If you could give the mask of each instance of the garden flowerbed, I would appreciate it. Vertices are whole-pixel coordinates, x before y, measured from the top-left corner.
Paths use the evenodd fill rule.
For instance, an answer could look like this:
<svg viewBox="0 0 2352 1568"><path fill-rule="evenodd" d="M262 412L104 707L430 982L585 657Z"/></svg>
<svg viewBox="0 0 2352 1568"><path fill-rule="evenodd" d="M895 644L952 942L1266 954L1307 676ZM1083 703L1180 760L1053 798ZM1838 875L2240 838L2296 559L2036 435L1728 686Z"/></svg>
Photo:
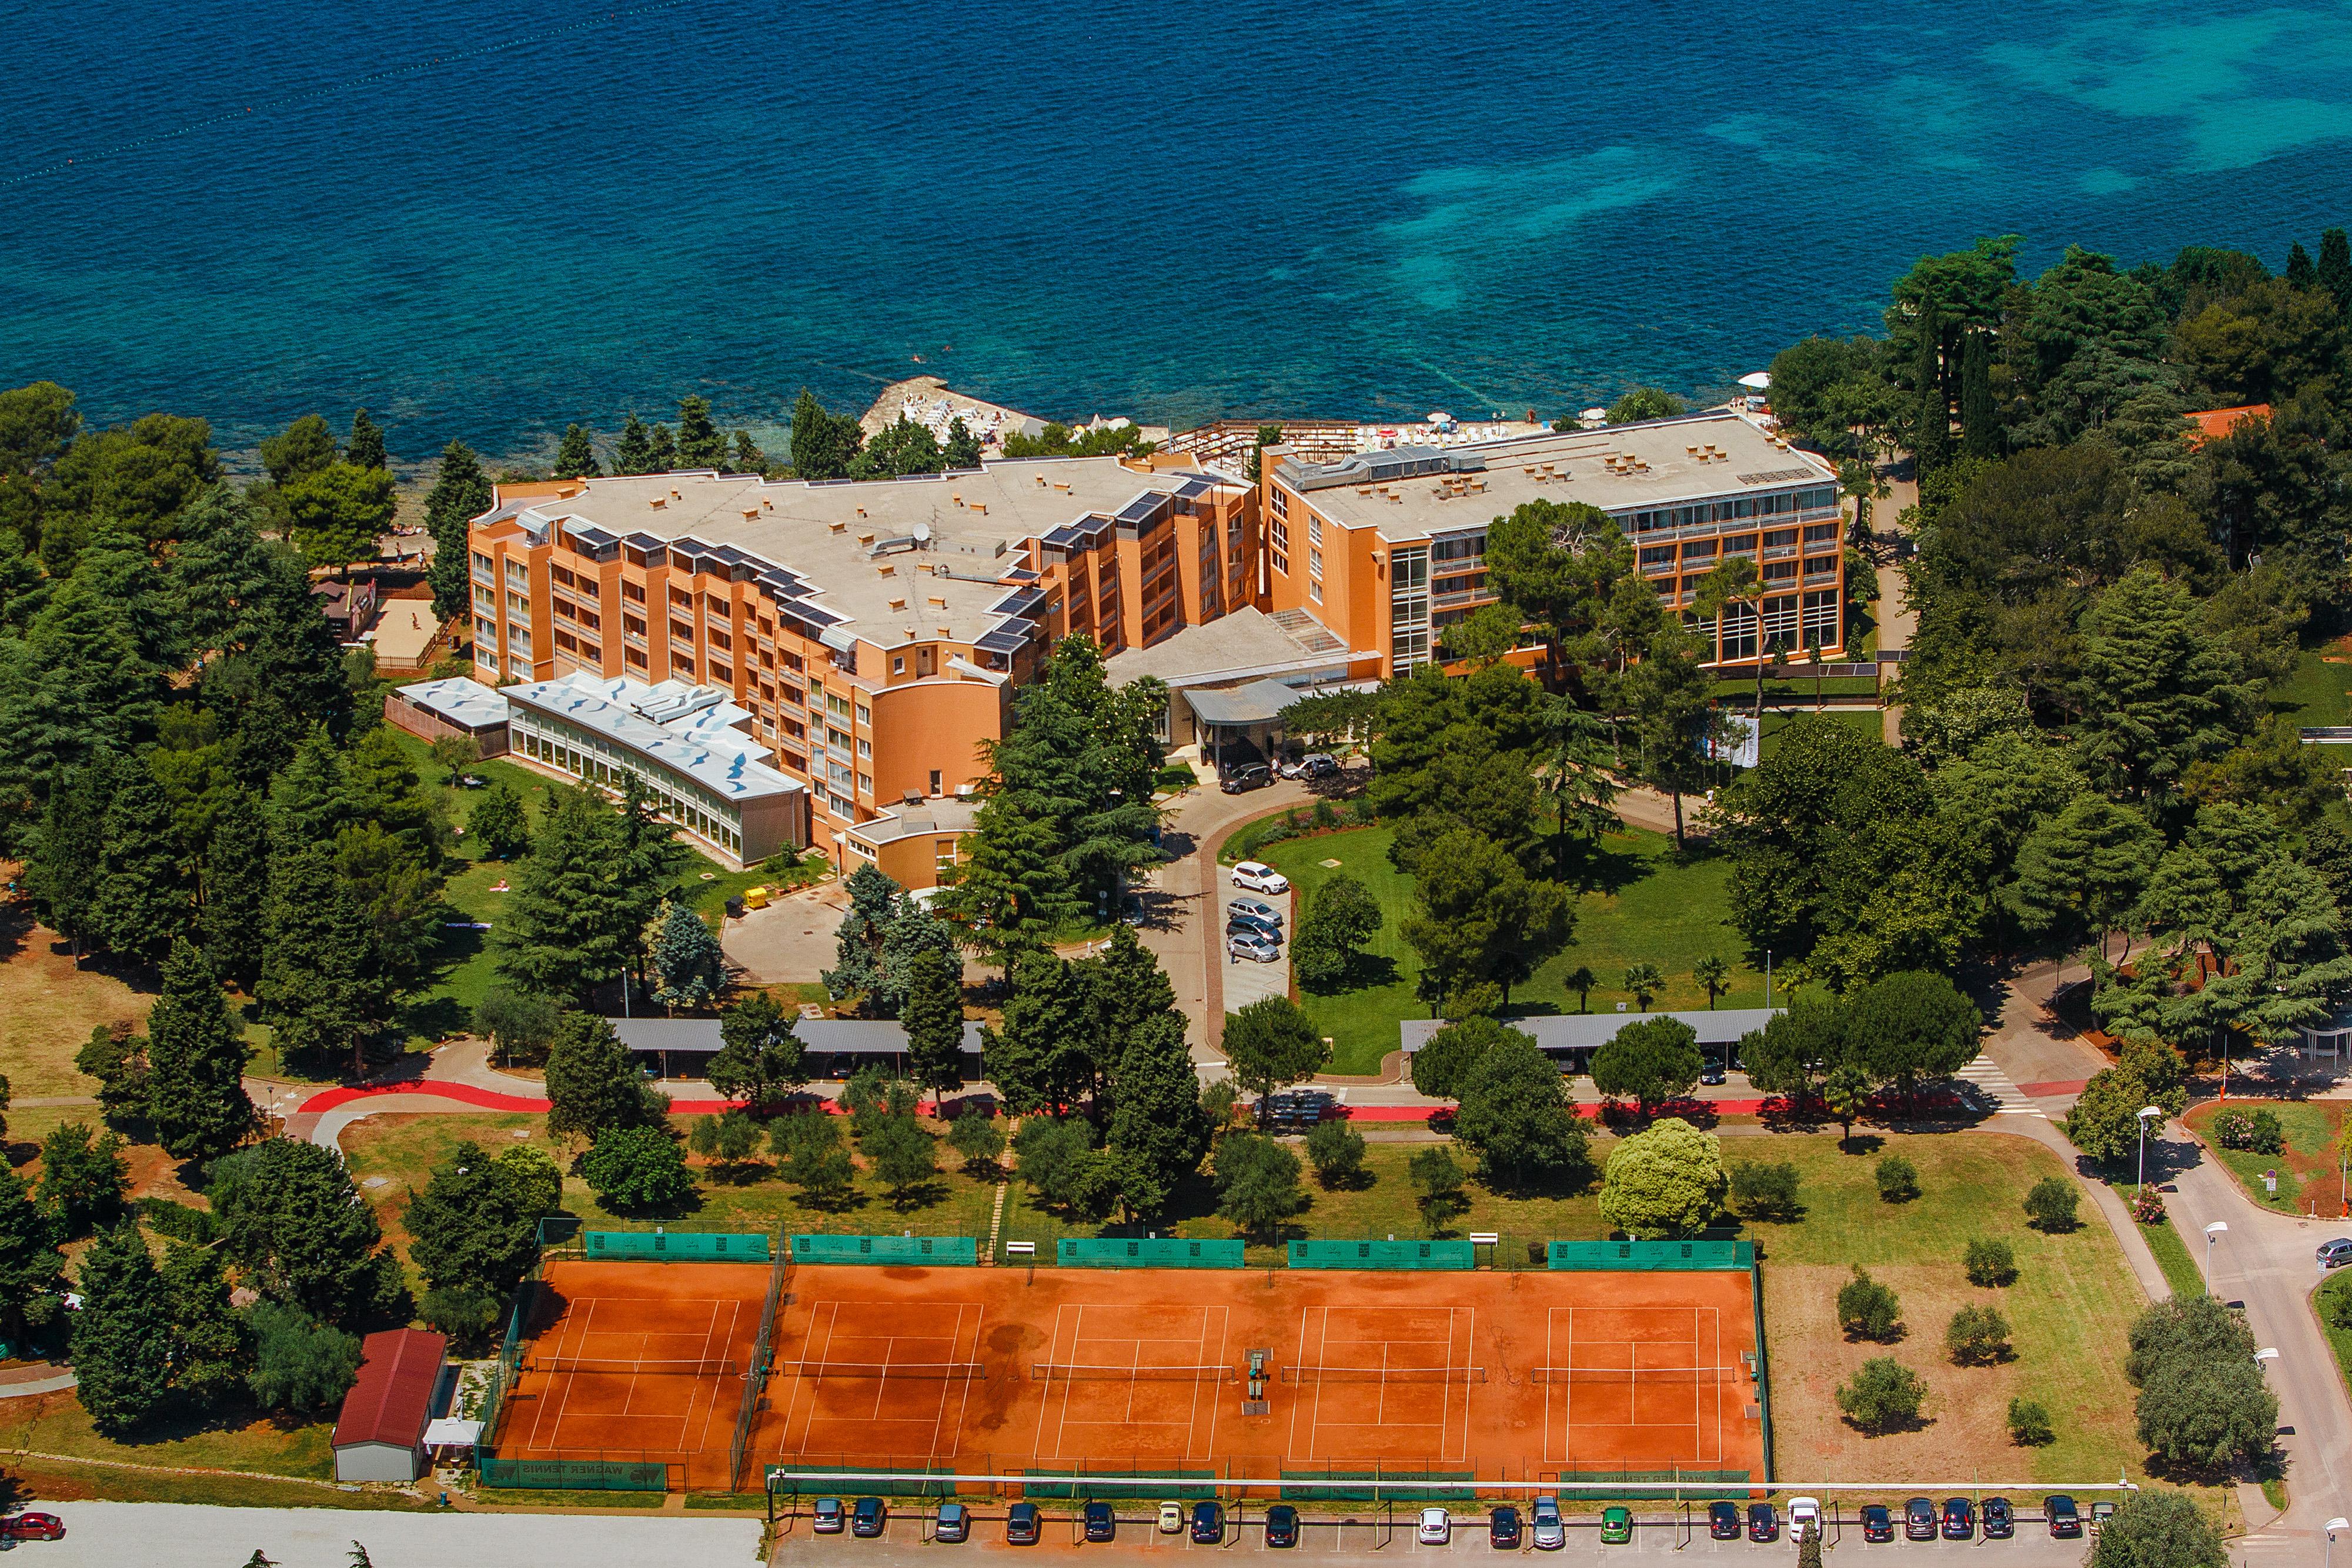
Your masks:
<svg viewBox="0 0 2352 1568"><path fill-rule="evenodd" d="M2278 1212L2335 1216L2346 1212L2337 1145L2347 1107L2341 1103L2235 1099L2204 1103L2190 1109L2182 1119L2254 1202ZM2214 1129L2216 1121L2233 1113L2252 1116L2265 1111L2276 1119L2284 1142L2276 1154L2223 1146ZM2266 1172L2274 1176L2275 1188L2264 1179Z"/></svg>

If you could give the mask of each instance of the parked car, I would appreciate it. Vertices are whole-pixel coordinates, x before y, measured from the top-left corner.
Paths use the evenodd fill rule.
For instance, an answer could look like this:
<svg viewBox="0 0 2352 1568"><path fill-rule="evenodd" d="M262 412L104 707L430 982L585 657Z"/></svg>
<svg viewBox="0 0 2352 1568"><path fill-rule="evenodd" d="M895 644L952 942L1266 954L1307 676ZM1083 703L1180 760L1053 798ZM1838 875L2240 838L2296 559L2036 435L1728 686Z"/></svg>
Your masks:
<svg viewBox="0 0 2352 1568"><path fill-rule="evenodd" d="M1286 925L1286 916L1281 909L1264 900L1254 898L1234 898L1228 907L1231 914L1245 914L1268 924L1278 930Z"/></svg>
<svg viewBox="0 0 2352 1568"><path fill-rule="evenodd" d="M1521 1532L1521 1522L1517 1510L1508 1506L1498 1506L1490 1512L1490 1545L1497 1549L1513 1549L1518 1545Z"/></svg>
<svg viewBox="0 0 2352 1568"><path fill-rule="evenodd" d="M2321 1243L2317 1249L2317 1260L2322 1267L2330 1270L2352 1262L2352 1238L2337 1238Z"/></svg>
<svg viewBox="0 0 2352 1568"><path fill-rule="evenodd" d="M1265 1520L1265 1543L1268 1548L1284 1549L1296 1547L1298 1538L1298 1516L1296 1509L1289 1504L1276 1504L1267 1509Z"/></svg>
<svg viewBox="0 0 2352 1568"><path fill-rule="evenodd" d="M1629 1508L1613 1505L1604 1509L1601 1521L1600 1539L1603 1544L1620 1544L1631 1542L1633 1534L1633 1520Z"/></svg>
<svg viewBox="0 0 2352 1568"><path fill-rule="evenodd" d="M1562 1549L1565 1543L1564 1523L1557 1498L1549 1494L1540 1494L1534 1499L1531 1507L1532 1545L1538 1550L1548 1551Z"/></svg>
<svg viewBox="0 0 2352 1568"><path fill-rule="evenodd" d="M1779 1522L1774 1506L1768 1501L1759 1501L1749 1504L1747 1518L1748 1539L1752 1542L1770 1542L1779 1539Z"/></svg>
<svg viewBox="0 0 2352 1568"><path fill-rule="evenodd" d="M940 1503L935 1521L934 1540L944 1542L961 1542L968 1540L971 1520L970 1512L966 1505L952 1500Z"/></svg>
<svg viewBox="0 0 2352 1568"><path fill-rule="evenodd" d="M1160 1504L1158 1517L1158 1528L1160 1532L1172 1534L1181 1532L1184 1527L1184 1512L1181 1503L1172 1500L1165 1500Z"/></svg>
<svg viewBox="0 0 2352 1568"><path fill-rule="evenodd" d="M2071 1497L2062 1494L2053 1494L2045 1497L2044 1512L2050 1534L2053 1538L2068 1539L2081 1537L2082 1522L2075 1502Z"/></svg>
<svg viewBox="0 0 2352 1568"><path fill-rule="evenodd" d="M28 1511L0 1521L0 1531L12 1541L57 1541L65 1538L66 1529L61 1519L53 1513L43 1511Z"/></svg>
<svg viewBox="0 0 2352 1568"><path fill-rule="evenodd" d="M1734 1502L1719 1500L1710 1504L1708 1511L1709 1538L1717 1540L1738 1540L1741 1531L1740 1517L1738 1506Z"/></svg>
<svg viewBox="0 0 2352 1568"><path fill-rule="evenodd" d="M1270 895L1286 894L1291 889L1286 877L1271 866L1254 861L1244 861L1235 864L1230 871L1230 882L1234 886Z"/></svg>
<svg viewBox="0 0 2352 1568"><path fill-rule="evenodd" d="M1811 1497L1800 1496L1791 1499L1789 1505L1789 1518L1792 1541L1801 1543L1808 1531L1817 1536L1822 1533L1822 1511L1818 1500Z"/></svg>
<svg viewBox="0 0 2352 1568"><path fill-rule="evenodd" d="M831 1497L822 1497L814 1500L812 1510L814 1531L818 1533L838 1533L845 1530L846 1523L846 1514L842 1500Z"/></svg>
<svg viewBox="0 0 2352 1568"><path fill-rule="evenodd" d="M1040 1514L1036 1504L1029 1502L1016 1502L1010 1505L1007 1515L1006 1540L1008 1544L1035 1544L1040 1537Z"/></svg>
<svg viewBox="0 0 2352 1568"><path fill-rule="evenodd" d="M1445 1509L1435 1507L1423 1509L1420 1516L1417 1535L1418 1542L1424 1544L1444 1545L1450 1542L1450 1517Z"/></svg>
<svg viewBox="0 0 2352 1568"><path fill-rule="evenodd" d="M1262 918L1251 913L1235 908L1229 910L1226 929L1227 936L1239 934L1260 936L1269 941L1278 943L1284 938L1281 925Z"/></svg>
<svg viewBox="0 0 2352 1568"><path fill-rule="evenodd" d="M2013 1536L2014 1520L2011 1505L2006 1498L1997 1496L1984 1500L1981 1508L1981 1526L1987 1539L2009 1539Z"/></svg>
<svg viewBox="0 0 2352 1568"><path fill-rule="evenodd" d="M2111 1500L2103 1500L2093 1502L2090 1516L2090 1526L2093 1536L2096 1537L2115 1513L2116 1505Z"/></svg>
<svg viewBox="0 0 2352 1568"><path fill-rule="evenodd" d="M1243 793L1272 784L1274 777L1269 768L1263 764L1251 764L1220 771L1220 789L1226 794Z"/></svg>
<svg viewBox="0 0 2352 1568"><path fill-rule="evenodd" d="M1086 1542L1111 1542L1115 1537L1116 1521L1112 1505L1103 1501L1087 1501L1083 1510L1083 1531Z"/></svg>
<svg viewBox="0 0 2352 1568"><path fill-rule="evenodd" d="M1966 1498L1954 1497L1945 1500L1941 1516L1941 1533L1944 1540L1969 1541L1973 1539L1975 1529L1975 1511L1972 1503Z"/></svg>
<svg viewBox="0 0 2352 1568"><path fill-rule="evenodd" d="M851 1532L855 1537L873 1538L882 1535L887 1522L887 1506L879 1496L869 1496L857 1499L851 1511Z"/></svg>
<svg viewBox="0 0 2352 1568"><path fill-rule="evenodd" d="M1916 1497L1907 1500L1905 1506L1905 1531L1907 1541L1935 1540L1937 1524L1936 1512L1932 1500L1925 1497Z"/></svg>
<svg viewBox="0 0 2352 1568"><path fill-rule="evenodd" d="M1333 775L1339 771L1339 765L1337 759L1329 754L1309 753L1293 761L1284 763L1278 770L1285 779L1318 779Z"/></svg>
<svg viewBox="0 0 2352 1568"><path fill-rule="evenodd" d="M1195 1501L1191 1516L1191 1540L1196 1543L1217 1544L1223 1541L1224 1526L1221 1503L1213 1500Z"/></svg>
<svg viewBox="0 0 2352 1568"><path fill-rule="evenodd" d="M1859 1510L1864 1542L1891 1542L1895 1536L1891 1512L1885 1505L1868 1504Z"/></svg>
<svg viewBox="0 0 2352 1568"><path fill-rule="evenodd" d="M1720 1061L1707 1058L1703 1067L1699 1081L1705 1086L1723 1086L1727 1082L1727 1072Z"/></svg>
<svg viewBox="0 0 2352 1568"><path fill-rule="evenodd" d="M1277 961L1282 954L1277 944L1264 937L1244 933L1235 933L1228 936L1226 945L1229 956L1255 962L1269 963Z"/></svg>

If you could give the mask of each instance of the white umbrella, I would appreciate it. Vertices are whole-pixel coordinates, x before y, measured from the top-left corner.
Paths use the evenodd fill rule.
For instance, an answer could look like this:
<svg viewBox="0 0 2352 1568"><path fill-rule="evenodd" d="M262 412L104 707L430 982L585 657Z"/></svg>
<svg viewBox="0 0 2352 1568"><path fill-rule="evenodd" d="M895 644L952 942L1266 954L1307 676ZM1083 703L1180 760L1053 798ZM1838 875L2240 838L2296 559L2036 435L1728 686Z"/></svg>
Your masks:
<svg viewBox="0 0 2352 1568"><path fill-rule="evenodd" d="M1742 386L1759 391L1769 389L1771 379L1768 371L1758 371L1739 378L1738 383Z"/></svg>

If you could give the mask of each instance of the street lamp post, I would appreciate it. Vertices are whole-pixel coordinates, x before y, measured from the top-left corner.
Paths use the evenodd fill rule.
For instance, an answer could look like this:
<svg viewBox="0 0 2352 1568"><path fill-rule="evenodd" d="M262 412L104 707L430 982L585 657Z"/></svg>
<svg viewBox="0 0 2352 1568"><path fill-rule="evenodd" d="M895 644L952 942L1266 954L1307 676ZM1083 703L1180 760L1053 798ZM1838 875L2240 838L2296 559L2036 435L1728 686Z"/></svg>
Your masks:
<svg viewBox="0 0 2352 1568"><path fill-rule="evenodd" d="M2136 1113L2138 1128L2139 1144L2138 1150L2138 1174L2135 1196L2145 1184L2145 1163L2146 1143L2150 1117L2160 1117L2163 1113L2160 1108L2150 1105L2143 1107Z"/></svg>
<svg viewBox="0 0 2352 1568"><path fill-rule="evenodd" d="M2209 1292L2211 1286L2211 1256L2213 1242L2220 1234L2227 1233L2229 1228L2225 1221L2215 1221L2205 1227L2204 1231L2207 1241L2206 1277Z"/></svg>
<svg viewBox="0 0 2352 1568"><path fill-rule="evenodd" d="M2281 1353L2274 1347L2267 1347L2259 1350L2253 1354L2253 1359L2258 1364L2278 1359Z"/></svg>
<svg viewBox="0 0 2352 1568"><path fill-rule="evenodd" d="M2330 1519L2324 1527L2326 1531L2326 1544L2325 1563L2332 1568L2332 1544L2338 1531L2352 1530L2352 1520L2339 1517Z"/></svg>

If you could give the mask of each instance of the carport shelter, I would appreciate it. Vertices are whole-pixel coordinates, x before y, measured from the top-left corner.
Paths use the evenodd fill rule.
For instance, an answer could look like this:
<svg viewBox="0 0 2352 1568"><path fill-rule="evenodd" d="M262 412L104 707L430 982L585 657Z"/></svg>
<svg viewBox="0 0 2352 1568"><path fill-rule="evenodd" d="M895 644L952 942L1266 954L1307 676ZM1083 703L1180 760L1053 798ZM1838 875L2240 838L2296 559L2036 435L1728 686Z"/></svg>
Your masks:
<svg viewBox="0 0 2352 1568"><path fill-rule="evenodd" d="M909 1049L905 1030L898 1021L800 1018L792 1021L792 1031L803 1047L805 1069L812 1079L844 1078L867 1063L905 1068ZM709 1058L723 1048L719 1021L714 1019L609 1019L609 1022L624 1045L656 1068L662 1077L706 1075ZM972 1081L981 1077L982 1042L980 1023L969 1020L963 1026L962 1049L965 1076Z"/></svg>
<svg viewBox="0 0 2352 1568"><path fill-rule="evenodd" d="M1742 1036L1763 1028L1782 1008L1697 1010L1664 1013L1617 1013L1528 1016L1502 1019L1506 1025L1525 1033L1568 1074L1589 1072L1592 1053L1629 1024L1662 1017L1673 1018L1692 1027L1704 1054L1727 1066ZM1444 1024L1442 1020L1407 1019L1401 1023L1401 1046L1408 1060Z"/></svg>
<svg viewBox="0 0 2352 1568"><path fill-rule="evenodd" d="M445 1336L423 1330L398 1329L367 1334L356 1381L343 1401L331 1439L338 1481L414 1482L426 1465L425 1434L437 1397L446 1349Z"/></svg>

